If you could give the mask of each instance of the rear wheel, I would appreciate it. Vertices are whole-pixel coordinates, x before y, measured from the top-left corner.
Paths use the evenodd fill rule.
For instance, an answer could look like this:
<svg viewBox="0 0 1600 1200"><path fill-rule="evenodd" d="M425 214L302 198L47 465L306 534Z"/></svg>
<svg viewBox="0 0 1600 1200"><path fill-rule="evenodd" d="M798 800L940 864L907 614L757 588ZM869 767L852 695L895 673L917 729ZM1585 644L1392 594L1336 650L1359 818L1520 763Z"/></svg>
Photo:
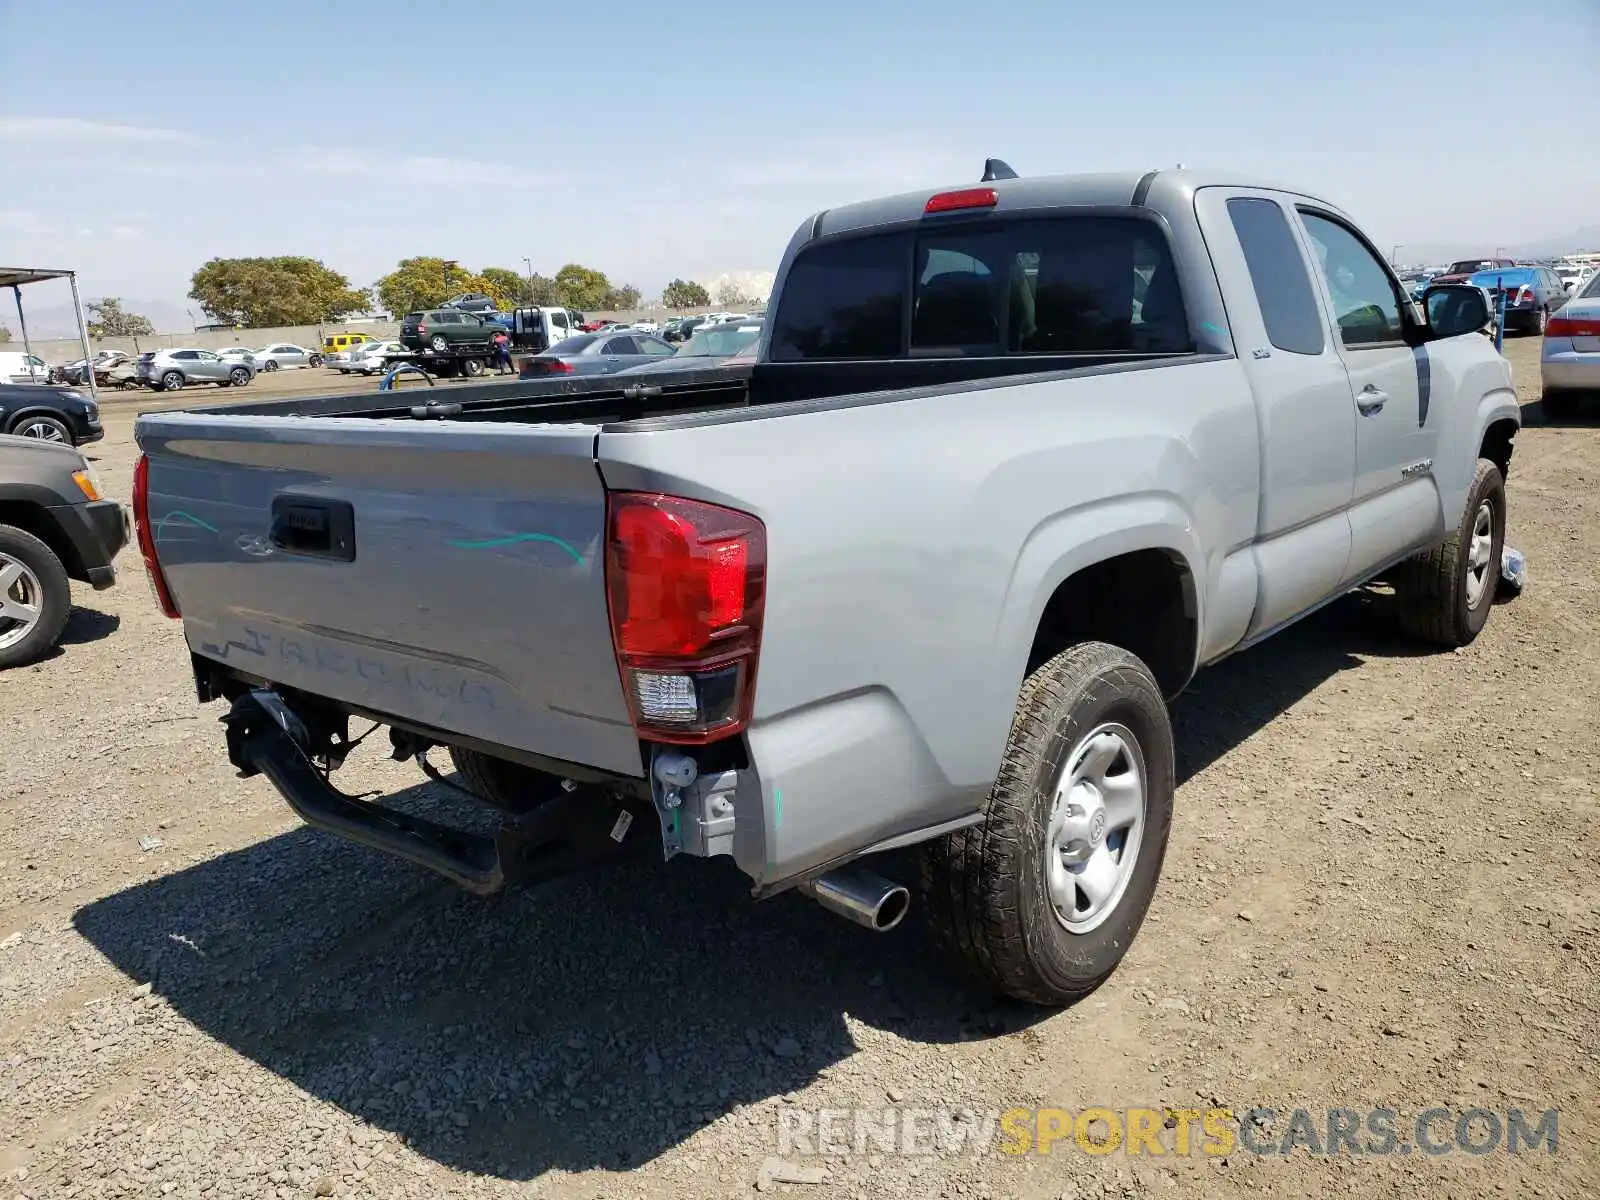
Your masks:
<svg viewBox="0 0 1600 1200"><path fill-rule="evenodd" d="M1496 594L1506 521L1506 499L1502 474L1494 462L1479 458L1465 508L1457 526L1442 544L1405 562L1397 572L1395 582L1402 628L1411 636L1443 647L1460 647L1472 643L1486 623Z"/></svg>
<svg viewBox="0 0 1600 1200"><path fill-rule="evenodd" d="M56 646L71 610L70 584L64 566L46 544L26 531L0 524L0 668L21 666L38 660Z"/></svg>
<svg viewBox="0 0 1600 1200"><path fill-rule="evenodd" d="M445 353L449 348L449 342L443 335L435 335L430 340L430 347L437 353Z"/></svg>
<svg viewBox="0 0 1600 1200"><path fill-rule="evenodd" d="M466 748L449 747L452 763L468 788L487 803L500 810L515 815L529 812L561 794L560 780L551 774Z"/></svg>
<svg viewBox="0 0 1600 1200"><path fill-rule="evenodd" d="M1013 998L1045 1005L1073 1004L1095 990L1120 963L1144 919L1159 877L1172 818L1176 767L1170 723L1160 688L1146 666L1129 652L1104 643L1088 642L1070 648L1038 668L1023 684L1004 758L981 822L928 845L924 853L922 879L924 909L936 939L988 985Z"/></svg>
<svg viewBox="0 0 1600 1200"><path fill-rule="evenodd" d="M465 375L469 377L476 377L481 375L484 370L484 364L482 360L477 358L467 358L462 363L462 370Z"/></svg>
<svg viewBox="0 0 1600 1200"><path fill-rule="evenodd" d="M246 368L240 367L236 367L229 372L229 385L236 387L242 387L248 385L250 381L250 373Z"/></svg>
<svg viewBox="0 0 1600 1200"><path fill-rule="evenodd" d="M176 371L170 371L162 375L161 382L163 390L177 391L182 389L185 384L184 376Z"/></svg>
<svg viewBox="0 0 1600 1200"><path fill-rule="evenodd" d="M263 369L268 372L276 372L279 368L278 364L275 360L269 359L263 363Z"/></svg>

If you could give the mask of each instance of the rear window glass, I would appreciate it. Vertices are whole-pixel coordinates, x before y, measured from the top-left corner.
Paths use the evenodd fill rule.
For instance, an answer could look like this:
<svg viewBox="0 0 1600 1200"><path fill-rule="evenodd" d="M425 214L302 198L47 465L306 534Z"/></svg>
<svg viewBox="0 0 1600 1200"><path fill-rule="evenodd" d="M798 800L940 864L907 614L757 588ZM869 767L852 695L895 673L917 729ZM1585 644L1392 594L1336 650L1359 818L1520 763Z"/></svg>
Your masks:
<svg viewBox="0 0 1600 1200"><path fill-rule="evenodd" d="M598 335L586 334L571 337L558 342L549 349L548 353L562 355L580 353L597 340Z"/></svg>
<svg viewBox="0 0 1600 1200"><path fill-rule="evenodd" d="M776 361L897 357L904 353L904 312L910 280L910 237L909 233L868 236L816 246L802 253L792 265L786 279L775 324L770 357Z"/></svg>
<svg viewBox="0 0 1600 1200"><path fill-rule="evenodd" d="M1478 272L1470 282L1480 286L1490 287L1495 286L1501 281L1508 285L1534 284L1537 280L1537 271L1525 268L1494 268Z"/></svg>
<svg viewBox="0 0 1600 1200"><path fill-rule="evenodd" d="M1153 222L1137 217L1085 216L1026 220L1000 225L958 225L849 239L803 252L789 272L774 325L771 356L775 361L818 359L1128 352L1175 353L1192 349L1176 271L1162 230Z"/></svg>

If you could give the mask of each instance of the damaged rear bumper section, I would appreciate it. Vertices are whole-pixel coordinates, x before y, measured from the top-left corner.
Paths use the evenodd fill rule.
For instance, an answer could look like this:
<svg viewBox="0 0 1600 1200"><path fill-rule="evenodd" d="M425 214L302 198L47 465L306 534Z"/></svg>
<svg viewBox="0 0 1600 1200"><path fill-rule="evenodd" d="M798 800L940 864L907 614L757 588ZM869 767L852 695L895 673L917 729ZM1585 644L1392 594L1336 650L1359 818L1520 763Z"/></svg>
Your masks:
<svg viewBox="0 0 1600 1200"><path fill-rule="evenodd" d="M623 840L613 834L623 821L585 789L562 794L521 817L507 818L492 836L472 833L412 815L383 804L352 799L332 787L311 756L312 739L305 724L276 692L259 688L239 695L223 718L230 760L243 776L264 775L307 824L424 867L479 895L499 893L509 882L536 881L575 871L624 853Z"/></svg>
<svg viewBox="0 0 1600 1200"><path fill-rule="evenodd" d="M348 751L349 741L331 738L309 709L310 721L273 687L254 685L235 693L224 722L229 759L242 776L264 775L307 824L428 869L478 895L493 895L511 884L528 885L628 857L731 856L752 880L757 898L794 888L844 918L880 932L897 925L909 902L907 890L853 864L860 858L934 838L973 821L975 813L922 822L886 838L881 824L844 821L838 806L785 823L776 788L769 818L762 782L751 769L698 771L695 761L676 748L653 747L648 781L564 782L560 790L523 815L502 814L494 833L476 833L418 816L383 801L351 798L330 784L328 775ZM782 866L771 857L786 825L805 834L799 861ZM396 741L396 758L418 757L434 740Z"/></svg>

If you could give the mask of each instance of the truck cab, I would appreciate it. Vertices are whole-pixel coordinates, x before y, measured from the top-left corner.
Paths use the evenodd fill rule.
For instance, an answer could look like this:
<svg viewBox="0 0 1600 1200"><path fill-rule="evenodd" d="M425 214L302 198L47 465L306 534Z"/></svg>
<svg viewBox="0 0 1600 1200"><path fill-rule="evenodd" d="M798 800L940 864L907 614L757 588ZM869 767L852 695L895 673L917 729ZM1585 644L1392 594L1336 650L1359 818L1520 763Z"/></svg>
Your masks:
<svg viewBox="0 0 1600 1200"><path fill-rule="evenodd" d="M541 353L553 345L578 332L582 316L563 306L534 306L514 309L511 315L511 340L513 348L530 353Z"/></svg>

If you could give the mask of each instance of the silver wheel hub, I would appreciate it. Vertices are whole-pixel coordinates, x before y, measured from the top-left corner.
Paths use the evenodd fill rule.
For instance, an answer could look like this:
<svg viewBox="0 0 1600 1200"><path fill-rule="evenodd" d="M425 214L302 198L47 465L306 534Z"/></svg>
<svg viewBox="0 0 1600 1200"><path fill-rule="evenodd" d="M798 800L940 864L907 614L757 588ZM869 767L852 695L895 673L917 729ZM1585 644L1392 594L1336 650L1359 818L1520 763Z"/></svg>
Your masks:
<svg viewBox="0 0 1600 1200"><path fill-rule="evenodd" d="M1485 500L1475 513L1470 537L1467 560L1466 590L1469 607L1476 609L1483 599L1495 571L1492 561L1494 536L1494 515L1492 505Z"/></svg>
<svg viewBox="0 0 1600 1200"><path fill-rule="evenodd" d="M1082 738L1067 757L1056 785L1045 845L1045 879L1056 917L1070 933L1085 934L1098 927L1114 912L1129 884L1142 840L1146 806L1146 767L1137 739L1126 726L1105 723Z"/></svg>
<svg viewBox="0 0 1600 1200"><path fill-rule="evenodd" d="M23 563L0 552L0 649L7 649L22 641L38 623L42 609L42 587L36 575Z"/></svg>
<svg viewBox="0 0 1600 1200"><path fill-rule="evenodd" d="M21 436L56 443L62 443L65 439L60 429L54 425L46 422L35 422L24 427Z"/></svg>

